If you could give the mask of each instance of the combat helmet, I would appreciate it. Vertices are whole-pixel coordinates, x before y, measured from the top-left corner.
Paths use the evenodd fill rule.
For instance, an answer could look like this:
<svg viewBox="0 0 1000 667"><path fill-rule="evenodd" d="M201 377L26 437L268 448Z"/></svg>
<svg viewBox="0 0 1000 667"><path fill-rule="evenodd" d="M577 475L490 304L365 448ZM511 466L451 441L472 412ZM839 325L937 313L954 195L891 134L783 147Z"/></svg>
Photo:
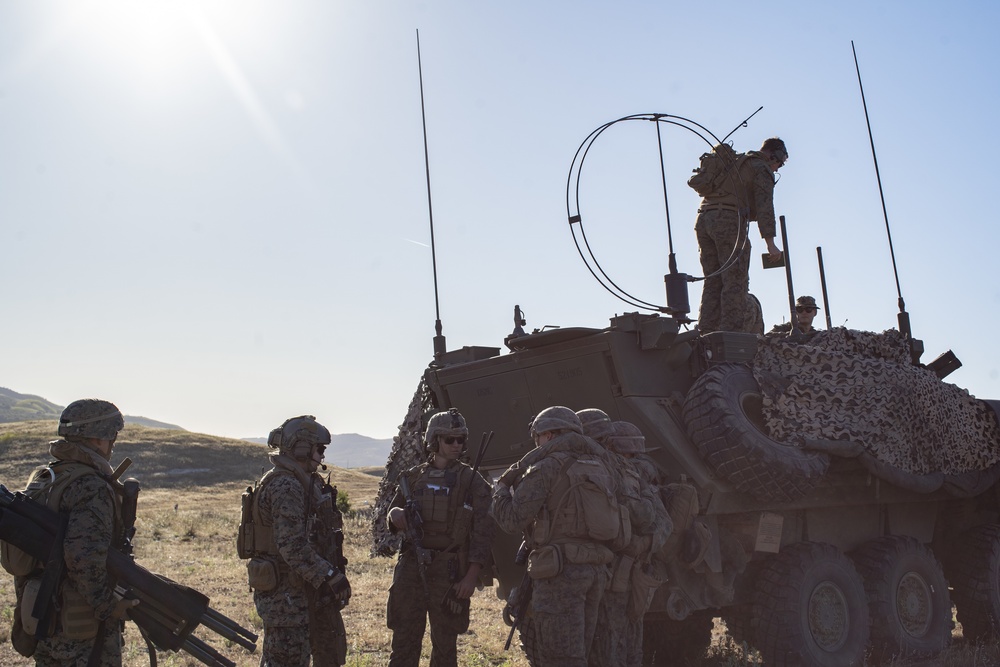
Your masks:
<svg viewBox="0 0 1000 667"><path fill-rule="evenodd" d="M65 438L90 438L114 440L119 432L124 428L124 420L121 412L114 404L108 401L97 399L82 399L70 403L63 411L60 417L58 435Z"/></svg>
<svg viewBox="0 0 1000 667"><path fill-rule="evenodd" d="M305 460L311 458L313 447L317 445L325 446L331 442L331 435L328 429L316 421L315 417L311 415L304 415L288 419L279 427L271 431L268 438L268 447L277 448L282 453L289 455L298 460Z"/></svg>
<svg viewBox="0 0 1000 667"><path fill-rule="evenodd" d="M581 420L574 411L567 407L561 406L552 406L541 411L533 420L530 426L530 431L533 436L552 431L563 430L571 431L583 435L583 427Z"/></svg>
<svg viewBox="0 0 1000 667"><path fill-rule="evenodd" d="M579 411L576 413L582 423L583 434L595 440L600 444L605 445L606 439L614 434L614 423L604 411L596 408L588 408Z"/></svg>
<svg viewBox="0 0 1000 667"><path fill-rule="evenodd" d="M424 440L428 450L434 452L438 451L438 436L460 436L467 437L469 432L465 418L455 407L445 411L436 413L429 420L425 433Z"/></svg>
<svg viewBox="0 0 1000 667"><path fill-rule="evenodd" d="M613 424L614 433L609 439L608 445L611 450L619 454L637 454L645 452L645 438L640 429L635 425L629 422L623 421L618 421Z"/></svg>

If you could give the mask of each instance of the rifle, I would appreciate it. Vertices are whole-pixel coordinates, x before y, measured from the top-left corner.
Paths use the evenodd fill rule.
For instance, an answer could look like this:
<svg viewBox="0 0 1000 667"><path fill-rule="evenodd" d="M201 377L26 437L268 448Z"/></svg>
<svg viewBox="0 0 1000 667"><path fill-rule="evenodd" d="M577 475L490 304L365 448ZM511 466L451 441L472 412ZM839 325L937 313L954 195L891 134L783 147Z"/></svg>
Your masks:
<svg viewBox="0 0 1000 667"><path fill-rule="evenodd" d="M526 569L518 587L512 590L503 612L504 619L511 627L504 646L504 651L509 649L516 630L522 627L532 595L532 580ZM519 548L515 558L515 565L525 565L530 551L524 540Z"/></svg>
<svg viewBox="0 0 1000 667"><path fill-rule="evenodd" d="M474 477L478 472L485 454L494 435L494 431L490 431L488 436L486 432L483 433L480 445L472 471ZM470 482L464 501L464 508L472 510L472 485Z"/></svg>
<svg viewBox="0 0 1000 667"><path fill-rule="evenodd" d="M346 631L340 610L348 604L347 600L340 601L334 597L329 587L324 585L308 594L308 604L310 643L314 665L343 665L346 661L347 648ZM337 489L329 484L329 475L321 487L321 500L315 517L309 519L311 523L308 529L309 539L315 546L318 554L327 560L342 573L346 573L347 560L343 552L343 518L336 506Z"/></svg>
<svg viewBox="0 0 1000 667"><path fill-rule="evenodd" d="M404 532L405 539L410 542L411 547L416 555L420 579L426 595L429 599L429 587L427 581L426 572L433 559L432 552L423 547L423 520L421 516L419 503L412 498L408 480L404 471L399 478L399 489L405 501L404 509L407 527Z"/></svg>
<svg viewBox="0 0 1000 667"><path fill-rule="evenodd" d="M169 651L183 650L210 667L237 667L235 663L191 633L199 624L252 652L256 649L257 635L209 607L209 598L200 592L145 569L116 548L108 550L107 569L115 583L115 592L129 599L138 599L141 604L129 610L129 617L158 649ZM40 560L46 560L56 546L55 542L63 519L57 512L19 492L13 493L0 484L0 538Z"/></svg>

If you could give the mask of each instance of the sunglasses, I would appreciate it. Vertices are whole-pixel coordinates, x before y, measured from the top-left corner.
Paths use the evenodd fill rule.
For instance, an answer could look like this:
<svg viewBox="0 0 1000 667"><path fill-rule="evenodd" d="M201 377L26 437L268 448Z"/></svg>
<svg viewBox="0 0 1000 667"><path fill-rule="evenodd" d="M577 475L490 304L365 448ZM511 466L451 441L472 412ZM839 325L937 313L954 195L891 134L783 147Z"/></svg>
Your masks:
<svg viewBox="0 0 1000 667"><path fill-rule="evenodd" d="M443 436L444 442L449 445L458 444L465 444L466 440L466 436Z"/></svg>
<svg viewBox="0 0 1000 667"><path fill-rule="evenodd" d="M817 308L813 307L810 307L796 306L795 310L799 313L810 312L815 312Z"/></svg>

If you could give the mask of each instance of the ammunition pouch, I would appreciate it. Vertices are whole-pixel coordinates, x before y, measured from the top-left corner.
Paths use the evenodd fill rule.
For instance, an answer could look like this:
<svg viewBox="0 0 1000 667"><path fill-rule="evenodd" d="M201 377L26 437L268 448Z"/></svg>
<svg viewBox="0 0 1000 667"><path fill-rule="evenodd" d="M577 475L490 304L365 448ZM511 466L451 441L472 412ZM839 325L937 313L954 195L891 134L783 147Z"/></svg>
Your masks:
<svg viewBox="0 0 1000 667"><path fill-rule="evenodd" d="M280 575L278 565L273 561L268 559L257 557L252 557L247 562L248 583L251 588L260 592L271 592L277 588Z"/></svg>
<svg viewBox="0 0 1000 667"><path fill-rule="evenodd" d="M73 586L64 583L62 590L62 603L60 611L60 620L62 629L61 636L73 640L83 640L92 639L98 635L99 622L95 616L95 610Z"/></svg>
<svg viewBox="0 0 1000 667"><path fill-rule="evenodd" d="M623 593L629 590L629 585L635 559L630 556L623 554L617 554L612 562L611 569L611 575L609 583L609 590L616 593Z"/></svg>
<svg viewBox="0 0 1000 667"><path fill-rule="evenodd" d="M653 567L647 563L635 562L632 568L630 593L626 605L626 612L630 620L637 621L643 618L651 603L656 590L665 582L657 576Z"/></svg>
<svg viewBox="0 0 1000 667"><path fill-rule="evenodd" d="M17 611L24 632L31 637L37 637L39 629L38 627L39 619L35 618L32 614L41 589L42 577L33 577L26 581L20 600L20 607ZM49 628L42 632L44 637L51 637L55 631L55 616L53 615Z"/></svg>
<svg viewBox="0 0 1000 667"><path fill-rule="evenodd" d="M39 561L15 546L5 541L0 541L0 565L8 573L18 577L23 577L32 574L38 567Z"/></svg>
<svg viewBox="0 0 1000 667"><path fill-rule="evenodd" d="M563 555L558 545L548 545L532 550L528 556L527 569L528 575L533 579L545 579L553 577L557 575L562 571L563 561Z"/></svg>
<svg viewBox="0 0 1000 667"><path fill-rule="evenodd" d="M561 545L565 561L570 563L579 564L607 565L613 560L614 554L610 549L600 544L585 542L570 542Z"/></svg>

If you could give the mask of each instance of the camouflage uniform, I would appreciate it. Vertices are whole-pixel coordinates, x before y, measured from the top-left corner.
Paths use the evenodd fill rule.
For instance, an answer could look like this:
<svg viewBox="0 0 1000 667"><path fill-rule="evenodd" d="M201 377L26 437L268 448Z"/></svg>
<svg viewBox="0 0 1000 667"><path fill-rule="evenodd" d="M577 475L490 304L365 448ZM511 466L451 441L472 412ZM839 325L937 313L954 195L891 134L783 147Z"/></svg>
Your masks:
<svg viewBox="0 0 1000 667"><path fill-rule="evenodd" d="M56 620L54 635L37 641L33 654L36 664L45 667L85 667L93 655L100 667L120 667L122 642L119 601L114 594L107 569L107 554L123 541L121 498L113 488L112 469L108 461L118 432L125 426L121 412L112 403L97 399L83 399L69 404L61 415L58 433L65 438L49 443L49 453L56 460L49 465L55 476L51 484L40 488L47 489L45 497L54 502L56 497L47 495L57 486L61 486L57 509L67 520L62 546L64 565L63 576L58 595L58 608L52 613ZM38 571L27 576L14 578L17 603L16 613L20 612L26 585L34 578L41 576ZM16 646L27 650L32 642L20 624L15 623Z"/></svg>
<svg viewBox="0 0 1000 667"><path fill-rule="evenodd" d="M482 476L460 461L452 461L445 469L437 469L427 462L405 471L413 499L420 506L423 523L422 547L433 551L433 560L425 572L427 587L425 591L412 543L404 540L395 568L387 605L387 625L393 632L389 667L415 667L419 664L422 642L429 617L432 648L430 659L430 667L454 667L457 663L457 635L466 631L469 624L469 606L457 615L445 610L441 604L455 583L466 575L469 563L479 563L485 567L490 563L494 524L489 515L491 493L489 485ZM403 507L406 501L398 489L390 507ZM471 500L471 510L466 508L467 495ZM389 531L397 531L390 520Z"/></svg>
<svg viewBox="0 0 1000 667"><path fill-rule="evenodd" d="M270 455L274 467L259 483L258 503L262 525L273 527L273 539L279 553L263 557L273 562L278 574L277 586L271 591L254 590L254 604L264 624L264 642L260 667L308 667L311 653L325 651L336 653L346 651L346 638L339 606L333 603L323 608L323 612L332 616L333 636L316 637L315 629L310 627L310 604L315 604L322 588L336 566L319 553L310 538L307 523L315 517L323 481L318 473L309 474L298 468L294 460L284 455ZM319 646L320 640L337 644L334 648Z"/></svg>
<svg viewBox="0 0 1000 667"><path fill-rule="evenodd" d="M582 563L564 562L558 575L546 578L533 579L533 592L529 608L536 645L534 664L541 667L585 667L596 628L600 601L608 582L608 566L612 553L602 545L592 543L593 547L607 551L605 563ZM549 494L557 481L566 458L601 458L600 447L589 438L574 432L565 432L529 453L533 462L526 466L523 461L517 466L525 471L512 489L500 483L494 491L492 513L500 528L509 533L524 531L529 539L535 519L550 500ZM533 548L541 546L528 541ZM577 537L576 542L585 541Z"/></svg>
<svg viewBox="0 0 1000 667"><path fill-rule="evenodd" d="M610 583L601 600L597 629L589 662L592 667L613 667L639 665L642 659L642 623L640 615L636 633L635 622L628 614L633 568L648 564L652 554L662 547L672 529L670 519L658 496L658 491L649 480L649 474L655 475L655 463L652 471L647 470L646 462L624 456L616 445L623 437L616 429L621 422L612 422L606 414L599 410L589 409L578 413L584 425L584 432L602 446L612 467L620 473L619 502L628 508L631 520L632 538L628 545L616 554L610 568ZM635 433L639 433L637 427L627 424Z"/></svg>
<svg viewBox="0 0 1000 667"><path fill-rule="evenodd" d="M93 608L96 619L105 622L106 629L99 664L103 667L120 667L122 638L120 624L111 618L117 602L112 590L106 565L108 551L120 536L121 525L115 519L120 516L120 500L101 474L109 476L112 471L108 462L84 446L61 440L50 443L50 452L57 461L74 461L94 467L94 474L87 474L72 482L63 491L58 510L69 515L64 543L65 579L63 587L71 587ZM94 639L69 639L58 630L53 637L39 641L34 654L36 665L47 667L86 666L94 645ZM15 584L22 593L26 579L17 577Z"/></svg>
<svg viewBox="0 0 1000 667"><path fill-rule="evenodd" d="M761 238L774 238L776 225L773 203L774 175L765 156L758 151L749 151L740 169L740 177L745 188L746 201L741 203L731 180L724 181L721 191L707 196L702 200L695 226L703 274L707 276L704 282L699 315L699 327L702 332L720 331L743 331L748 320L746 313L751 253L749 237L733 265L719 275L711 276L726 262L736 247L741 230L738 208L745 203L749 208L746 221L757 221Z"/></svg>

